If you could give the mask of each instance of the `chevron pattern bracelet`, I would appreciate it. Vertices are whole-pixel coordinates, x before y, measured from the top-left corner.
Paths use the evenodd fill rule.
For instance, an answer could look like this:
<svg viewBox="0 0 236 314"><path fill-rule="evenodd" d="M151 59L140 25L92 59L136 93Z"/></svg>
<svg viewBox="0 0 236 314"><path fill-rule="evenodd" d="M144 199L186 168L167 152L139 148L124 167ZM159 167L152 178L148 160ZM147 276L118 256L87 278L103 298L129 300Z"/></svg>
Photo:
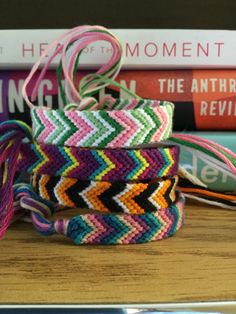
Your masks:
<svg viewBox="0 0 236 314"><path fill-rule="evenodd" d="M32 177L32 186L36 193L42 198L64 206L84 208L92 209L103 212L113 212L120 213L122 212L134 214L142 214L146 212L153 212L171 206L176 200L176 187L178 179L178 176L173 177L165 180L157 180L157 179L146 182L130 183L118 181L113 182L105 181L96 181L80 180L64 177L57 176L40 175L34 174Z"/></svg>
<svg viewBox="0 0 236 314"><path fill-rule="evenodd" d="M32 212L32 221L35 227L42 235L49 236L53 234L62 234L73 240L75 244L126 244L143 243L163 239L174 235L179 228L183 225L184 215L183 209L184 205L184 197L178 191L176 202L168 208L152 213L146 213L141 215L129 214L108 214L104 215L100 214L89 214L79 215L70 219L60 219L52 222L47 219L45 212L39 210ZM30 208L31 204L28 200L23 201L27 203L27 208Z"/></svg>
<svg viewBox="0 0 236 314"><path fill-rule="evenodd" d="M118 181L148 180L157 177L170 177L177 174L179 157L179 146L141 148L133 149L93 149L59 146L47 144L35 144L22 144L17 166L17 171L24 172L69 177L83 180L104 181L111 181L120 180Z"/></svg>
<svg viewBox="0 0 236 314"><path fill-rule="evenodd" d="M136 100L138 99L123 100L119 99L113 104L111 108L107 109L105 105L98 110L56 110L43 107L35 107L31 109L33 132L34 139L39 143L44 143L53 144L61 146L86 147L94 147L101 148L108 147L112 148L121 147L131 147L143 144L157 143L170 137L172 130L172 121L174 106L171 102L151 100Z"/></svg>

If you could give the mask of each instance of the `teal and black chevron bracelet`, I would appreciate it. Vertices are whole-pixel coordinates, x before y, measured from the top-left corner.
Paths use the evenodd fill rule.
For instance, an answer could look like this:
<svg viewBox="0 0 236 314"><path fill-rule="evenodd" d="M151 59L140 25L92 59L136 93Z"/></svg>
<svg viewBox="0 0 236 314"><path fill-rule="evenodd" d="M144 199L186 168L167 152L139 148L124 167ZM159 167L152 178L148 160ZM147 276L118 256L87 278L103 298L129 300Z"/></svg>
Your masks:
<svg viewBox="0 0 236 314"><path fill-rule="evenodd" d="M57 176L40 175L34 174L32 177L32 185L36 193L42 198L67 207L75 208L75 207L92 209L103 212L110 212L140 214L147 212L153 212L171 206L176 200L176 187L178 180L178 176L163 180L159 180L155 179L147 182L135 182L130 183L118 181L113 182L105 181L92 181L84 180L84 181L71 178Z"/></svg>
<svg viewBox="0 0 236 314"><path fill-rule="evenodd" d="M121 147L132 147L137 145L155 143L165 140L171 136L174 105L170 102L151 100L138 100L136 99L124 100L118 99L108 110L105 105L98 110L56 110L43 107L35 107L31 109L33 132L34 139L39 143L43 143L54 144L62 146L87 147L96 147L101 148L108 147L112 148Z"/></svg>
<svg viewBox="0 0 236 314"><path fill-rule="evenodd" d="M177 174L179 157L179 146L156 147L129 149L94 149L74 147L59 146L47 144L42 144L30 143L28 144L22 144L17 165L17 171L24 172L42 174L47 174L53 176L62 176L84 180L105 181L122 181L149 180L158 177L171 177Z"/></svg>

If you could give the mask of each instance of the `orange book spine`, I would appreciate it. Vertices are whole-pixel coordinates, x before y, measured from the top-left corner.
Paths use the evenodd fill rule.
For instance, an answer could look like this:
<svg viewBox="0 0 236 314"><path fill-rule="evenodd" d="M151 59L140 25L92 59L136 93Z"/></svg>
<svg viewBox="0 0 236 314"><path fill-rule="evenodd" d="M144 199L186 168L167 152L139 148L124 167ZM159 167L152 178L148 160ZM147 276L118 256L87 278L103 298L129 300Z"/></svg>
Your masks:
<svg viewBox="0 0 236 314"><path fill-rule="evenodd" d="M118 82L129 88L141 97L171 101L175 103L175 115L174 119L175 129L219 130L236 130L236 70L155 70L149 71L122 71L117 78ZM117 89L111 86L113 90Z"/></svg>

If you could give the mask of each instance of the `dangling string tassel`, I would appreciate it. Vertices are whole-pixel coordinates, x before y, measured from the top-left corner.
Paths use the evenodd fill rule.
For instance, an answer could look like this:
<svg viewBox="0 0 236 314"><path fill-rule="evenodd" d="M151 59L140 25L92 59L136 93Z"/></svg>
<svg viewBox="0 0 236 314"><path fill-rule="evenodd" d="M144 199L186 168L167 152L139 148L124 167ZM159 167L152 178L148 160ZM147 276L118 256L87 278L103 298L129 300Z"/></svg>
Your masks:
<svg viewBox="0 0 236 314"><path fill-rule="evenodd" d="M43 235L50 235L55 233L54 224L48 221L47 219L53 216L54 212L57 210L57 206L54 205L50 202L39 197L33 190L32 185L25 183L18 183L13 186L14 198L14 204L17 204L20 209L24 212L28 212L34 225L36 225L38 230L40 230ZM46 218L42 222L41 219L42 216ZM16 207L13 208L16 210Z"/></svg>
<svg viewBox="0 0 236 314"><path fill-rule="evenodd" d="M198 156L204 160L212 166L220 170L226 174L232 176L236 180L236 154L228 149L212 141L196 136L188 134L173 134L168 142L178 144L183 148ZM210 189L202 182L195 176L191 175L187 170L180 168L179 174L182 179L179 183L179 187L186 197L193 199L197 201L220 207L227 209L236 209L236 196L234 195L231 196L222 192L217 192ZM236 194L236 185L234 191Z"/></svg>
<svg viewBox="0 0 236 314"><path fill-rule="evenodd" d="M21 144L23 139L26 138L31 139L31 129L24 123L20 121L13 120L1 123L0 128L0 201L0 238L4 235L10 223L13 218L14 212L14 206L13 187L15 174L17 165L17 161L19 157Z"/></svg>
<svg viewBox="0 0 236 314"><path fill-rule="evenodd" d="M172 135L172 136L169 140L173 142L178 144L183 147L188 147L192 148L197 152L201 152L199 153L205 154L206 158L209 156L215 158L215 159L220 161L225 164L235 177L236 177L236 154L228 149L212 141L211 141L194 135L177 133Z"/></svg>
<svg viewBox="0 0 236 314"><path fill-rule="evenodd" d="M27 87L31 79L38 68L42 60L46 57L46 61L34 85L31 97L33 102L36 98L37 92L39 85L45 74L50 64L56 56L59 56L59 65L57 72L59 87L64 105L68 105L68 101L74 104L77 104L77 108L82 109L80 104L90 92L90 87L92 84L92 89L100 90L103 87L107 86L108 83L95 82L92 74L86 82L86 90L84 94L80 94L75 86L73 76L77 70L78 63L82 52L89 44L100 40L109 42L112 48L112 54L108 62L100 67L100 68L96 73L107 77L113 79L117 76L120 70L122 62L122 47L118 39L107 29L101 26L95 26L86 25L77 27L70 30L51 43L44 51L41 55L39 59L32 68L30 73L23 84L22 93L24 98L29 107L33 107L32 103L29 99L27 93ZM65 79L65 91L62 84L62 83L62 72ZM94 105L97 103L96 99L90 99ZM67 58L72 62L68 67Z"/></svg>
<svg viewBox="0 0 236 314"><path fill-rule="evenodd" d="M188 180L180 178L178 186L179 188L187 198L190 198L198 201L201 202L220 207L227 209L231 209L236 210L236 193L230 193L215 191L205 187L199 185L195 183L191 184Z"/></svg>
<svg viewBox="0 0 236 314"><path fill-rule="evenodd" d="M193 184L199 185L199 186L203 187L207 187L205 183L204 183L198 178L190 173L185 169L181 166L179 166L178 174L180 178L182 178L186 179Z"/></svg>

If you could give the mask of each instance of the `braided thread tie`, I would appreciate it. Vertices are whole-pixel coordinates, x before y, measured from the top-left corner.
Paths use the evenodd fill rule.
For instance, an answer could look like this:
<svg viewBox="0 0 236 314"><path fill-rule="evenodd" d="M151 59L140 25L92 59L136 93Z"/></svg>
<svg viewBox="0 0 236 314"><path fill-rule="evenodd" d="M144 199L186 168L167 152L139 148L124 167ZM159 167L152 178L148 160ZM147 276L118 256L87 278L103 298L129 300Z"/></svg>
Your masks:
<svg viewBox="0 0 236 314"><path fill-rule="evenodd" d="M29 127L25 123L18 121L13 120L1 123L0 128L0 201L0 238L4 235L14 215L13 185L14 177L16 171L17 163L22 142L23 138L31 138L31 132Z"/></svg>
<svg viewBox="0 0 236 314"><path fill-rule="evenodd" d="M69 177L83 180L106 181L118 181L149 180L158 177L171 177L177 174L179 158L179 150L178 146L172 146L129 149L89 149L73 147L62 147L54 145L29 143L30 144L22 144L17 166L17 171L41 174Z"/></svg>
<svg viewBox="0 0 236 314"><path fill-rule="evenodd" d="M67 231L68 220L66 219L56 220L54 224L47 220L52 217L54 213L57 209L57 206L53 205L52 203L42 199L34 192L31 185L24 183L20 183L18 184L14 184L13 188L14 194L14 205L15 203L14 212L19 208L24 212L30 212L32 220L33 218L38 222L34 224L37 225L37 231L42 229L45 235L51 235L56 233L66 235ZM44 222L39 218L44 217ZM37 217L37 219L34 218Z"/></svg>
<svg viewBox="0 0 236 314"><path fill-rule="evenodd" d="M42 107L31 109L32 122L33 128L33 137L39 143L55 144L60 146L87 147L108 148L125 147L131 147L144 144L156 143L166 139L171 135L173 112L174 107L172 103L149 100L141 100L134 99L130 100L117 100L112 107L112 111L105 108L98 110L73 110L67 111L50 109Z"/></svg>
<svg viewBox="0 0 236 314"><path fill-rule="evenodd" d="M176 201L176 187L178 180L178 176L169 179L161 180L154 179L149 182L142 183L140 182L136 183L99 181L91 181L85 180L83 181L75 179L63 177L51 177L47 175L40 175L34 174L32 177L32 185L36 193L44 199L52 201L61 205L73 208L76 207L92 209L103 212L113 212L120 213L122 212L134 214L142 214L146 212L152 212L169 207Z"/></svg>
<svg viewBox="0 0 236 314"><path fill-rule="evenodd" d="M163 239L174 235L180 228L183 224L184 218L184 213L183 209L184 205L184 197L178 192L177 200L171 207L152 213L146 213L141 215L129 214L108 214L104 215L100 214L86 214L76 216L69 220L65 219L59 220L52 222L45 218L43 214L32 212L32 221L35 227L41 234L46 236L58 233L63 234L74 241L75 244L126 244L143 243Z"/></svg>

